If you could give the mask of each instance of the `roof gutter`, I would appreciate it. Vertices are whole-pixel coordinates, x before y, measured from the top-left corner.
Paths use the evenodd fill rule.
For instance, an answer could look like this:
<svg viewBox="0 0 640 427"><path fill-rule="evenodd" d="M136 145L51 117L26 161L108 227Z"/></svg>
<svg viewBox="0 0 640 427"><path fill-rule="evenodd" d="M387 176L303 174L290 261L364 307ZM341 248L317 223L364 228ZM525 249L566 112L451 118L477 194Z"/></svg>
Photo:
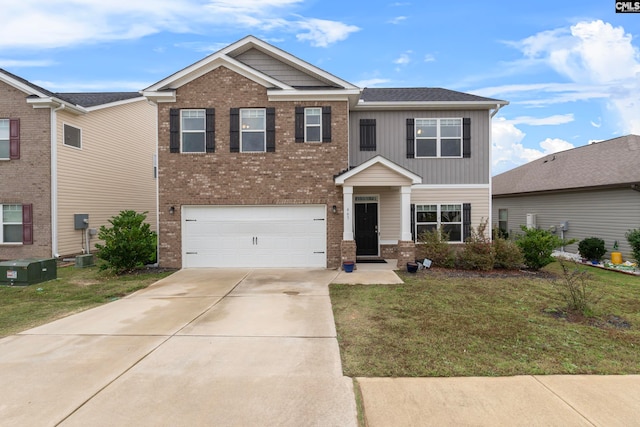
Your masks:
<svg viewBox="0 0 640 427"><path fill-rule="evenodd" d="M503 106L508 105L508 102L504 104L497 104L495 105L495 109L490 115L490 119L492 119L499 111Z"/></svg>

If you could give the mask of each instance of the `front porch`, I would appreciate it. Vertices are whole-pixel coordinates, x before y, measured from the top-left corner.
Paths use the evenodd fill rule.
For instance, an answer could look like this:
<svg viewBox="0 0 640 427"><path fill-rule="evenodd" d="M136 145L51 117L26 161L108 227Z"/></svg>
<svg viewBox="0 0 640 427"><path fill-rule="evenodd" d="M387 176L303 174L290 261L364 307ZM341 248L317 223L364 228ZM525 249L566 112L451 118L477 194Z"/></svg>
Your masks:
<svg viewBox="0 0 640 427"><path fill-rule="evenodd" d="M343 239L341 245L341 261L354 261L359 257L376 257L397 259L397 268L401 268L408 262L415 261L415 244L412 237L411 204L412 186L423 182L419 176L381 156L377 156L363 164L344 173L335 178L335 184L343 188Z"/></svg>

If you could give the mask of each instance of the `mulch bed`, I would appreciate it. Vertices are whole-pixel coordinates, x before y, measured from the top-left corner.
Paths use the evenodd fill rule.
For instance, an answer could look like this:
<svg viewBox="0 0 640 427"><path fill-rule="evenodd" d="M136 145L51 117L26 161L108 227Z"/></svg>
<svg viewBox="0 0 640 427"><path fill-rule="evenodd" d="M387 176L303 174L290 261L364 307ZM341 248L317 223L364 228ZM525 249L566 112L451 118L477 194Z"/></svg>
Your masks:
<svg viewBox="0 0 640 427"><path fill-rule="evenodd" d="M558 277L556 274L545 271L534 271L521 269L517 270L495 269L487 271L473 270L467 270L451 268L451 269L439 267L432 267L427 269L422 269L415 273L406 273L409 274L415 274L421 276L430 276L428 275L461 278L502 278L521 277L547 279L554 279Z"/></svg>

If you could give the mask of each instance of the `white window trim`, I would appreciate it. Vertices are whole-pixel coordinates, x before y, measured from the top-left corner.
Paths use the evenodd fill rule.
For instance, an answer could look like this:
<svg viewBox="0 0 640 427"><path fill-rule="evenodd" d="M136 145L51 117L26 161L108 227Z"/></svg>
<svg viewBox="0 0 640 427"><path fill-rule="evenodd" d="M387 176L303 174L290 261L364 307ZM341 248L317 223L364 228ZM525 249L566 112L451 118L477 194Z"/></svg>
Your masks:
<svg viewBox="0 0 640 427"><path fill-rule="evenodd" d="M63 146L73 149L80 150L82 150L83 144L83 133L82 128L72 124L63 122L62 130L63 130L62 134L62 138ZM74 146L72 145L66 144L65 131L65 127L68 126L78 130L79 132L79 147Z"/></svg>
<svg viewBox="0 0 640 427"><path fill-rule="evenodd" d="M323 132L322 127L323 116L322 107L306 107L304 110L304 143L321 143L323 138L322 137ZM307 124L307 110L319 110L319 124ZM319 128L319 139L316 141L309 141L308 136L308 129L311 127L315 127Z"/></svg>
<svg viewBox="0 0 640 427"><path fill-rule="evenodd" d="M0 161L6 160L10 160L10 149L11 151L10 142L11 138L10 137L10 131L11 133L10 124L10 119L8 119L0 118L0 121L5 121L7 122L7 126L8 132L6 141L8 145L9 151L9 156L7 157L0 157ZM1 141L5 141L3 138Z"/></svg>
<svg viewBox="0 0 640 427"><path fill-rule="evenodd" d="M206 152L206 109L180 109L180 152L188 154L198 154ZM183 151L183 137L184 133L202 133L203 137L203 147L202 151ZM202 130L185 130L183 123L184 112L201 112L205 115L202 117L204 126Z"/></svg>
<svg viewBox="0 0 640 427"><path fill-rule="evenodd" d="M247 108L239 110L239 124L240 132L239 139L240 152L253 153L266 153L266 145L267 125L266 121L267 115L266 108ZM242 127L242 115L243 111L264 111L263 122L263 130L244 130ZM253 151L255 150L247 151L244 150L243 137L244 133L262 133L263 137L263 149L260 151Z"/></svg>
<svg viewBox="0 0 640 427"><path fill-rule="evenodd" d="M463 119L456 117L451 117L447 118L418 118L414 119L414 148L415 158L439 158L450 159L463 158ZM458 120L460 123L460 156L441 156L441 150L442 141L441 132L441 120ZM420 120L436 120L436 156L418 156L418 145L419 139L423 140L428 139L432 139L434 138L420 137L418 135L418 126L417 122ZM447 139L454 139L452 138L444 138Z"/></svg>
<svg viewBox="0 0 640 427"><path fill-rule="evenodd" d="M448 241L447 243L455 244L464 243L464 204L460 202L456 202L434 203L426 202L424 203L416 203L415 216L414 220L415 224L414 234L417 241L418 233L418 225L433 224L435 223L431 222L418 222L418 211L417 207L427 205L437 205L437 221L436 226L439 231L443 224L460 224L460 232L461 240L457 241ZM442 206L446 206L447 205L456 205L460 206L460 222L450 222L442 223L441 218Z"/></svg>
<svg viewBox="0 0 640 427"><path fill-rule="evenodd" d="M4 242L4 225L23 225L22 218L19 223L17 222L9 222L5 223L3 214L5 205L20 206L22 204L14 203L8 203L6 204L0 204L0 245L22 245L22 241L18 242Z"/></svg>

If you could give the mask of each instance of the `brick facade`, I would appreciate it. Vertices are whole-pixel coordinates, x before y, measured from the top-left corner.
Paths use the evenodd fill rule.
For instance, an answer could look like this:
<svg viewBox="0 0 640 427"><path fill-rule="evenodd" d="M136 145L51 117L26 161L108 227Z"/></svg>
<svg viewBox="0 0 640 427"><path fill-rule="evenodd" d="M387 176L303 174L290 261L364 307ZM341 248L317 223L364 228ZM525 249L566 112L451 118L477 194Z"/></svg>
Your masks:
<svg viewBox="0 0 640 427"><path fill-rule="evenodd" d="M0 260L4 260L34 257L51 257L51 160L50 109L35 109L26 103L27 94L0 81L0 119L20 119L20 158L16 160L0 160L0 175L2 182L0 186L0 204L33 204L33 245L11 244L0 244Z"/></svg>
<svg viewBox="0 0 640 427"><path fill-rule="evenodd" d="M176 89L176 102L158 104L159 227L159 263L166 267L181 267L181 205L280 205L321 204L327 206L327 267L336 268L340 265L343 215L332 213L332 205L336 206L338 212L342 212L342 190L334 184L334 175L347 168L348 148L348 105L347 101L315 102L269 102L266 88L224 67L220 67ZM276 152L264 153L230 153L230 108L261 108L274 107L276 112ZM186 109L215 108L215 153L169 153L170 133L169 113L172 108ZM327 143L295 143L295 106L331 106L332 141ZM173 214L168 213L172 205L176 209Z"/></svg>

